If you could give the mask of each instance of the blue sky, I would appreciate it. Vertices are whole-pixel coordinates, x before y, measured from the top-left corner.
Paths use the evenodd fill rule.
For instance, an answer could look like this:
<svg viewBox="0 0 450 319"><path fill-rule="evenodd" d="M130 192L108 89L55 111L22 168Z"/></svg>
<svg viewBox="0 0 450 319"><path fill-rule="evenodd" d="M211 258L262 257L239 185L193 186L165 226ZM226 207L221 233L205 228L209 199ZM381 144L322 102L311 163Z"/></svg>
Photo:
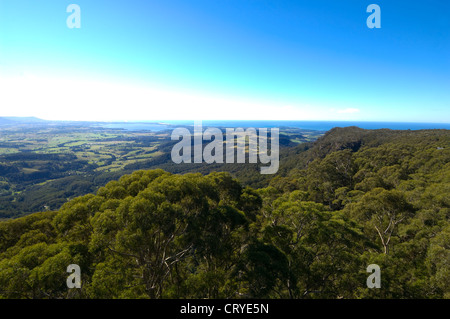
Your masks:
<svg viewBox="0 0 450 319"><path fill-rule="evenodd" d="M189 120L193 119L290 120L347 120L413 122L450 122L450 2L446 0L414 1L349 0L337 1L192 0L124 1L0 0L0 116L35 116L48 119L81 120ZM71 29L66 26L67 6L73 2L81 7L81 29ZM368 29L366 7L373 2L381 7L381 29Z"/></svg>

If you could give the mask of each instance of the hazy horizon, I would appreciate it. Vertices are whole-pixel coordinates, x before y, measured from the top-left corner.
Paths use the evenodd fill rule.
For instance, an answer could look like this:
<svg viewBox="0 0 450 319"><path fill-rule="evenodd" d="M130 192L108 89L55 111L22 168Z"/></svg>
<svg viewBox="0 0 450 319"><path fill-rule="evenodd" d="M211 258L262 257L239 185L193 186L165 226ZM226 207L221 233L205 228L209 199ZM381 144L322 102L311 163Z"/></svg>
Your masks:
<svg viewBox="0 0 450 319"><path fill-rule="evenodd" d="M352 123L356 122L379 123L397 123L426 124L450 124L450 121L438 121L434 122L424 121L391 121L387 120L383 121L359 120L294 120L290 119L276 120L259 120L227 119L214 118L205 120L201 119L185 119L181 120L161 119L141 119L119 120L69 120L71 119L63 120L56 120L48 119L31 115L17 116L4 116L0 114L0 118L17 119L33 119L46 121L65 122L98 122L111 123L115 122L122 123L162 123L166 122L168 123L191 122L198 120L206 122L213 122L217 121L226 122L343 122L343 123L347 122Z"/></svg>
<svg viewBox="0 0 450 319"><path fill-rule="evenodd" d="M318 131L327 131L336 127L343 127L356 126L365 129L381 129L404 130L444 129L450 130L450 123L414 122L367 121L321 121L271 120L223 120L219 119L213 120L155 120L91 121L49 121L34 117L0 117L0 127L3 125L16 125L17 123L25 125L42 124L48 123L53 124L58 123L72 125L99 125L104 128L121 129L132 131L158 131L172 129L178 126L193 126L196 122L200 121L205 129L208 127L250 127L267 128L276 127L278 128L287 127ZM1 119L5 119L8 121L2 124Z"/></svg>

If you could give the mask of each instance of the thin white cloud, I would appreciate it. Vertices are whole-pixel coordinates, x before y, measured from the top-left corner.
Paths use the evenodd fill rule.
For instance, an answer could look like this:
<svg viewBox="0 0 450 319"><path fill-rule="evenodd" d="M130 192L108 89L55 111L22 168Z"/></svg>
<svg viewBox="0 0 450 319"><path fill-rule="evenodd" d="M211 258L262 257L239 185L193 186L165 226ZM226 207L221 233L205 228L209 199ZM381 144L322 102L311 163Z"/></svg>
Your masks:
<svg viewBox="0 0 450 319"><path fill-rule="evenodd" d="M345 108L347 109L342 109L337 111L337 113L344 114L348 114L359 113L360 111L359 109L355 108Z"/></svg>

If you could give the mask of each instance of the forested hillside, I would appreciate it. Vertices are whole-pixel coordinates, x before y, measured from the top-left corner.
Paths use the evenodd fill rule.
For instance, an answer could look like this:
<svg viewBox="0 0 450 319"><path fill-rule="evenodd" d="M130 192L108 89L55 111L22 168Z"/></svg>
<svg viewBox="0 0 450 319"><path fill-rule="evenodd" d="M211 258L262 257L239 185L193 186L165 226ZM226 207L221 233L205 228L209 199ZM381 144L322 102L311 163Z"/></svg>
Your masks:
<svg viewBox="0 0 450 319"><path fill-rule="evenodd" d="M171 151L177 141L171 141L171 129L159 131L141 130L136 131L117 128L104 128L101 123L91 122L82 123L40 122L36 119L24 119L22 123L15 118L0 118L0 220L19 217L32 213L48 210L57 210L65 203L74 198L95 192L109 181L116 180L126 174L130 174L136 170L160 168L172 173L181 174L195 172L206 174L215 171L228 171L246 185L257 187L268 186L269 176L261 175L257 164L175 164L171 157ZM281 153L297 144L315 140L325 132L286 127L281 127L279 141ZM192 125L184 128L193 130ZM204 146L210 142L204 140ZM13 124L3 124L9 121Z"/></svg>
<svg viewBox="0 0 450 319"><path fill-rule="evenodd" d="M279 173L259 189L246 186L233 174L221 172L178 175L161 170L140 170L109 183L92 194L71 200L58 211L37 213L0 223L0 297L5 298L450 298L450 133L446 130L404 131L366 130L350 127L333 129L313 143L306 143L286 149L282 152ZM79 264L82 275L82 289L68 289L66 267L71 264ZM381 289L368 289L366 267L375 263L381 267Z"/></svg>

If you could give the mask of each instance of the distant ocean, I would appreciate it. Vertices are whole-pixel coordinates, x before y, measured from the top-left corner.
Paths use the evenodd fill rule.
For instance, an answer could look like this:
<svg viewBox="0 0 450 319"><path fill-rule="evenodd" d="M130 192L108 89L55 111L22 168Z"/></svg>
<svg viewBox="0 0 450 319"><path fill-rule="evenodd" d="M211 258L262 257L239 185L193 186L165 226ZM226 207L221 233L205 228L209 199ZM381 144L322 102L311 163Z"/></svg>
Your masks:
<svg viewBox="0 0 450 319"><path fill-rule="evenodd" d="M270 128L278 127L279 128L288 127L319 131L327 131L335 127L341 127L356 126L365 129L381 129L404 130L439 129L446 129L450 130L450 123L418 123L396 122L377 122L325 121L258 121L206 120L202 122L203 127L228 127L233 128L237 127ZM194 121L163 121L159 122L117 122L101 125L106 128L113 128L131 130L145 130L158 131L172 129L178 126L193 125Z"/></svg>

